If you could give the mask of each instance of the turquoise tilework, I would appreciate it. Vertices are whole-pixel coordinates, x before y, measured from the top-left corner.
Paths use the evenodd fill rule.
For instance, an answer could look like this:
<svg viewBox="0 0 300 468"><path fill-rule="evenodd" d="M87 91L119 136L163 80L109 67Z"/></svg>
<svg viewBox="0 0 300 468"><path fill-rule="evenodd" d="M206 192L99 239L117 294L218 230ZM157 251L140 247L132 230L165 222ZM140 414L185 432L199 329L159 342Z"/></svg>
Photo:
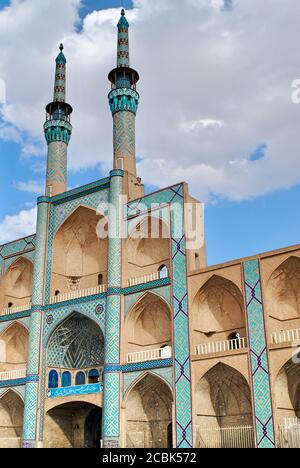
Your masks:
<svg viewBox="0 0 300 468"><path fill-rule="evenodd" d="M257 448L275 448L274 425L272 408L271 389L267 349L267 342L266 338L264 313L261 289L260 269L258 260L252 260L244 263L244 273L247 317L247 321L249 340L251 368L251 374L254 403L254 409L256 429Z"/></svg>
<svg viewBox="0 0 300 468"><path fill-rule="evenodd" d="M173 279L172 277L173 291L172 298L173 310L174 362L174 381L176 413L176 439L178 448L191 448L193 443L192 420L191 385L191 375L189 345L189 323L188 296L186 274L186 249L184 231L184 208L183 185L180 184L147 196L141 199L128 203L127 208L127 213L128 217L140 216L148 210L155 204L156 208L169 204L171 211L172 262Z"/></svg>
<svg viewBox="0 0 300 468"><path fill-rule="evenodd" d="M33 255L29 251L34 250L35 246L35 234L16 241L0 246L0 278L9 266L21 256L25 256L29 258Z"/></svg>

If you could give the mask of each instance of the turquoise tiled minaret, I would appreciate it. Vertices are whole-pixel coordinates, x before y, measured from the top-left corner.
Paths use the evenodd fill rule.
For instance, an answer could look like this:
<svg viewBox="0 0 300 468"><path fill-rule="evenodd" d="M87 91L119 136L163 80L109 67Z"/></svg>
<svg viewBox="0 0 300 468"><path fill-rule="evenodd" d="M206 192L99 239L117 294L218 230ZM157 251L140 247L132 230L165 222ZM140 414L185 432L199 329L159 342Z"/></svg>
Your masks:
<svg viewBox="0 0 300 468"><path fill-rule="evenodd" d="M139 101L139 95L136 90L136 85L139 79L138 73L130 67L129 48L129 24L125 16L125 11L122 10L120 19L118 25L118 42L117 67L109 73L109 79L111 83L112 89L109 95L109 102L113 117L113 133L114 155L114 169L122 169L136 176L135 139L135 119Z"/></svg>
<svg viewBox="0 0 300 468"><path fill-rule="evenodd" d="M47 170L46 183L46 196L54 196L65 192L67 185L67 149L70 139L72 131L72 127L70 122L70 118L72 111L72 107L65 102L66 94L66 59L63 53L63 46L61 43L60 48L60 52L56 59L56 66L54 92L53 102L46 107L46 122L44 126L45 136L48 146Z"/></svg>

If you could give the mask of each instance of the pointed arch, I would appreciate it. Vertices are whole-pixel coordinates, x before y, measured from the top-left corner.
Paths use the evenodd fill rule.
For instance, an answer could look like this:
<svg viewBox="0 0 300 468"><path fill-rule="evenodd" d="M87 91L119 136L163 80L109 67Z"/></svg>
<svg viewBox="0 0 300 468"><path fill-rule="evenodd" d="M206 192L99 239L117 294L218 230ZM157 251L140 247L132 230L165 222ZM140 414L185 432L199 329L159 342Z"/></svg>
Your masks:
<svg viewBox="0 0 300 468"><path fill-rule="evenodd" d="M29 331L23 324L18 321L13 321L0 335L0 367L1 371L5 371L26 366L28 350Z"/></svg>
<svg viewBox="0 0 300 468"><path fill-rule="evenodd" d="M81 314L75 312L58 324L48 339L47 352L47 364L49 369L56 368L71 369L83 369L93 367L99 367L103 366L104 360L104 337L101 328L91 319Z"/></svg>
<svg viewBox="0 0 300 468"><path fill-rule="evenodd" d="M23 400L18 393L10 389L4 394L0 398L0 446L15 448L20 446L20 442L22 434L23 424L24 403Z"/></svg>
<svg viewBox="0 0 300 468"><path fill-rule="evenodd" d="M252 426L253 424L251 391L249 385L245 377L238 371L232 367L222 362L219 362L207 371L197 384L195 392L195 401L194 405L195 409L196 424L200 429L215 428L220 428L236 426Z"/></svg>
<svg viewBox="0 0 300 468"><path fill-rule="evenodd" d="M269 279L267 284L266 299L267 306L270 311L271 316L280 320L285 320L299 318L300 314L300 257L295 256L291 256L283 262L274 270Z"/></svg>
<svg viewBox="0 0 300 468"><path fill-rule="evenodd" d="M130 278L152 273L158 272L160 266L165 265L168 271L170 270L170 249L171 249L169 228L165 220L155 216L149 215L140 220L136 224L131 230L125 245L127 258L128 278Z"/></svg>
<svg viewBox="0 0 300 468"><path fill-rule="evenodd" d="M99 223L105 227L107 224L107 218L103 215L97 213L94 209L80 205L68 217L60 226L55 234L53 244L51 283L51 295L60 294L73 290L84 289L98 286L99 275L102 275L103 281L106 284L107 266L108 242L107 238L101 238L99 234Z"/></svg>
<svg viewBox="0 0 300 468"><path fill-rule="evenodd" d="M278 422L282 423L284 418L296 418L300 419L300 381L299 356L295 355L294 358L288 360L281 368L276 377L274 385L274 397Z"/></svg>
<svg viewBox="0 0 300 468"><path fill-rule="evenodd" d="M10 306L14 306L23 305L31 302L32 290L33 267L33 262L25 256L20 256L11 264L0 281L0 308L6 308Z"/></svg>
<svg viewBox="0 0 300 468"><path fill-rule="evenodd" d="M224 332L228 335L229 332L241 330L245 331L245 317L243 296L239 288L231 281L219 275L213 275L199 290L196 295L192 304L193 324L194 330L203 334L212 334Z"/></svg>
<svg viewBox="0 0 300 468"><path fill-rule="evenodd" d="M170 424L172 424L172 409L173 395L169 386L159 377L150 373L146 373L143 377L138 380L128 393L126 400L126 444L128 448L168 448L169 444L168 436Z"/></svg>
<svg viewBox="0 0 300 468"><path fill-rule="evenodd" d="M172 345L172 318L170 306L165 299L151 292L146 292L132 307L126 318L125 325L127 345L127 353L144 350L159 348L163 346L168 346ZM156 327L159 322L160 326Z"/></svg>
<svg viewBox="0 0 300 468"><path fill-rule="evenodd" d="M166 384L173 396L173 389L169 382L163 377L164 376L159 375L154 371L149 370L142 373L132 382L126 390L126 391L123 397L123 401L125 406L126 406L127 399L129 394L134 387L142 380L148 375L150 375L162 381L162 383Z"/></svg>

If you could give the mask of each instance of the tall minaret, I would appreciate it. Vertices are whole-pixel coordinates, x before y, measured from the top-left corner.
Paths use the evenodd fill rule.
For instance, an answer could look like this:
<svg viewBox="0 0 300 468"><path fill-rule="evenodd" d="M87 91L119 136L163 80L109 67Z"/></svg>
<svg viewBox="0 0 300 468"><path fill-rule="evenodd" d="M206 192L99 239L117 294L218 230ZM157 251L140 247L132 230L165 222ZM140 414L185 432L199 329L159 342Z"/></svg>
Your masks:
<svg viewBox="0 0 300 468"><path fill-rule="evenodd" d="M46 122L44 126L45 136L48 146L46 186L46 196L54 196L63 193L67 190L67 149L70 139L72 131L72 126L70 122L70 117L73 110L71 106L65 102L66 92L66 59L63 53L64 46L60 44L60 52L56 59L56 67L54 93L53 102L47 105L46 110Z"/></svg>
<svg viewBox="0 0 300 468"><path fill-rule="evenodd" d="M118 42L117 67L109 73L109 79L111 83L112 89L109 95L109 102L113 117L113 132L114 154L114 169L123 169L136 178L135 138L135 119L139 101L139 95L136 90L136 85L139 79L138 73L130 67L129 52L129 25L125 15L124 9L122 8L121 17L118 24Z"/></svg>

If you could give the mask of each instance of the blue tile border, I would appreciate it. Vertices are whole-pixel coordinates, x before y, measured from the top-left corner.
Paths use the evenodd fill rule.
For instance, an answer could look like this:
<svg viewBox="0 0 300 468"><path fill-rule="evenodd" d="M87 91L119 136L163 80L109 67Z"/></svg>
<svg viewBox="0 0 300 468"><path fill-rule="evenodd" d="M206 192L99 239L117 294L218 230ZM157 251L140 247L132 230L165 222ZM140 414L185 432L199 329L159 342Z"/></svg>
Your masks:
<svg viewBox="0 0 300 468"><path fill-rule="evenodd" d="M118 372L116 373L123 372L133 372L141 370L147 370L166 367L172 367L173 365L173 359L171 358L169 359L162 359L154 361L149 361L129 364L121 365L116 365L112 364L110 365L106 365L104 369L107 372Z"/></svg>
<svg viewBox="0 0 300 468"><path fill-rule="evenodd" d="M14 387L24 385L26 385L26 378L22 378L20 379L16 379L4 381L0 381L0 388L10 387Z"/></svg>

